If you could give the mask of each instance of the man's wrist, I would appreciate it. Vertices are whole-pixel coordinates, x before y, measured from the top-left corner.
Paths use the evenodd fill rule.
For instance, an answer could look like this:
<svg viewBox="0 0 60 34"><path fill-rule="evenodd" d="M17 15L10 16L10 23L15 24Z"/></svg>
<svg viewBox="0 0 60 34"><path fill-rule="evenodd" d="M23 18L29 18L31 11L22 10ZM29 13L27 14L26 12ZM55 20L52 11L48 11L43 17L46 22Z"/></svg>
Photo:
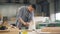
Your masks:
<svg viewBox="0 0 60 34"><path fill-rule="evenodd" d="M23 24L26 25L25 21Z"/></svg>

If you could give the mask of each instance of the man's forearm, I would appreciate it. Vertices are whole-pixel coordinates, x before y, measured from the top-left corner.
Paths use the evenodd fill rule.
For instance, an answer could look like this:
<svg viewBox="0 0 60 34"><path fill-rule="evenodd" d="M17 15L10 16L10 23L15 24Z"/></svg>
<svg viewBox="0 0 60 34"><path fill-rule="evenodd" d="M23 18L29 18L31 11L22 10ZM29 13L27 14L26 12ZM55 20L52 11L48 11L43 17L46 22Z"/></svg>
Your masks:
<svg viewBox="0 0 60 34"><path fill-rule="evenodd" d="M25 21L21 18L19 18L19 22L28 27L30 25L28 24L26 23L28 22L23 22Z"/></svg>
<svg viewBox="0 0 60 34"><path fill-rule="evenodd" d="M18 18L20 19L18 21L23 24L25 24L25 23L22 18Z"/></svg>

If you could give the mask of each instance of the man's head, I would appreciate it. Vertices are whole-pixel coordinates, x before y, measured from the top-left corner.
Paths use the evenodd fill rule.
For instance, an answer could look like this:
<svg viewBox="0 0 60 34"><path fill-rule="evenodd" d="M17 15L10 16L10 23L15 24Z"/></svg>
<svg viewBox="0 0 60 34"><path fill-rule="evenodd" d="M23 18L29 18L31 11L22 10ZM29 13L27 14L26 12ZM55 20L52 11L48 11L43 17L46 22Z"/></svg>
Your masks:
<svg viewBox="0 0 60 34"><path fill-rule="evenodd" d="M36 10L36 8L35 4L32 4L28 6L28 10L31 12L35 10Z"/></svg>

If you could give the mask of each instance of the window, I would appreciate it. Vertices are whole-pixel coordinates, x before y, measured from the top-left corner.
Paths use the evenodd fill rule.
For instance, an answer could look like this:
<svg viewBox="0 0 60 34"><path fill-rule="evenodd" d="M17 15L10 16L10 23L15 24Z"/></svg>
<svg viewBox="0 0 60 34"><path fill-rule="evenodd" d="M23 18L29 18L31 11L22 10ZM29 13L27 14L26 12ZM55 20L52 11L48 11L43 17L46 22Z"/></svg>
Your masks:
<svg viewBox="0 0 60 34"><path fill-rule="evenodd" d="M60 20L60 13L56 13L56 20Z"/></svg>

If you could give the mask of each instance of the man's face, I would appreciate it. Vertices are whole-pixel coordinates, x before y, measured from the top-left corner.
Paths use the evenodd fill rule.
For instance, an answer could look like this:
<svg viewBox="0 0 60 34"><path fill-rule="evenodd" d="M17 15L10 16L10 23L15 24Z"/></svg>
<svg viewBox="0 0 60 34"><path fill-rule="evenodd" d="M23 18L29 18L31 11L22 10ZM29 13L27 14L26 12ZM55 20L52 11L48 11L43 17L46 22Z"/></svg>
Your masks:
<svg viewBox="0 0 60 34"><path fill-rule="evenodd" d="M30 12L34 11L34 8L32 6L28 6L30 7Z"/></svg>

